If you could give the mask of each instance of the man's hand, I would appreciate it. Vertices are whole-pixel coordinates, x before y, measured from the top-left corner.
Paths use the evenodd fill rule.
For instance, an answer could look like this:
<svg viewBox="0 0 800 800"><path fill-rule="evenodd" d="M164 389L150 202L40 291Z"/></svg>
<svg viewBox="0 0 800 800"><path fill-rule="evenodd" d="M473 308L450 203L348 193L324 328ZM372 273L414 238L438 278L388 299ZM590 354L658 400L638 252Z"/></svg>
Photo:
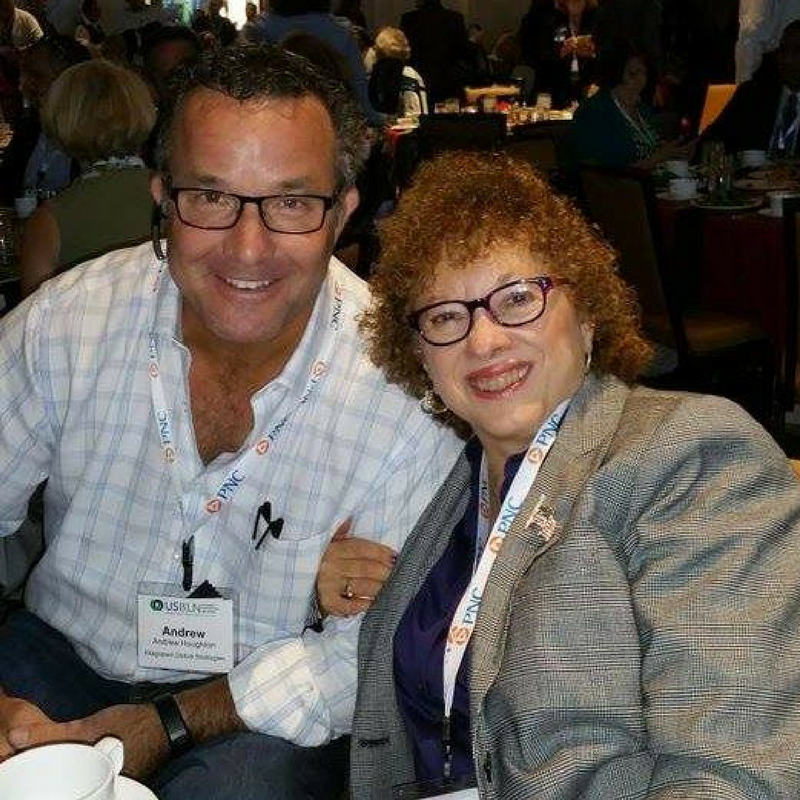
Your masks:
<svg viewBox="0 0 800 800"><path fill-rule="evenodd" d="M348 519L338 527L325 553L318 572L316 586L319 606L324 615L349 616L363 612L370 606L381 587L391 572L395 559L395 552L385 545L359 538L349 538L352 521Z"/></svg>
<svg viewBox="0 0 800 800"><path fill-rule="evenodd" d="M84 742L92 745L104 736L111 735L123 740L125 759L123 773L134 778L141 778L148 775L167 759L169 752L166 736L154 707L149 704L129 704L112 706L82 719L64 723L53 722L34 706L27 703L28 709L19 709L7 723L6 739L13 752L35 745L60 741ZM25 703L4 698L5 702Z"/></svg>
<svg viewBox="0 0 800 800"><path fill-rule="evenodd" d="M33 725L53 724L51 720L35 705L25 700L8 696L0 690L0 762L17 752L17 748L9 740L10 731Z"/></svg>

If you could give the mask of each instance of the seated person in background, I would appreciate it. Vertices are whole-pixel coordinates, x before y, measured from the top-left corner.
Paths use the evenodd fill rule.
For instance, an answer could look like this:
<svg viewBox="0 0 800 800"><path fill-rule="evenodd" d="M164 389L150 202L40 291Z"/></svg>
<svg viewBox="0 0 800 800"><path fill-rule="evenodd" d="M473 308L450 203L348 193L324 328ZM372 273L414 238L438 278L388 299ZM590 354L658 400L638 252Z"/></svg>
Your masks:
<svg viewBox="0 0 800 800"><path fill-rule="evenodd" d="M16 6L14 0L0 0L0 54L5 53L8 49L15 50L20 50L28 47L42 37L43 33L40 25L32 14Z"/></svg>
<svg viewBox="0 0 800 800"><path fill-rule="evenodd" d="M0 173L0 194L8 202L27 193L45 195L52 194L68 185L79 170L77 164L42 133L39 112L47 91L54 80L67 68L90 58L89 51L70 37L49 35L39 39L24 51L21 61L21 88L29 106L16 123L11 143L5 152Z"/></svg>
<svg viewBox="0 0 800 800"><path fill-rule="evenodd" d="M449 154L422 166L383 230L382 260L372 278L373 303L362 324L374 362L441 419L471 427L474 438L407 540L395 568L363 621L360 640L358 697L352 735L352 800L386 800L398 784L425 780L440 791L445 777L476 783L481 797L560 800L630 798L778 800L800 796L800 579L800 490L787 458L771 438L739 407L722 398L649 390L632 383L651 355L639 332L635 296L615 273L615 253L584 218L526 165L497 155Z"/></svg>
<svg viewBox="0 0 800 800"><path fill-rule="evenodd" d="M582 102L576 111L571 128L571 140L574 153L579 163L619 168L630 167L649 169L668 159L686 158L693 150L693 145L679 142L660 142L653 123L653 111L642 101L642 94L648 82L648 61L646 55L630 42L621 41L600 52L597 67L600 90Z"/></svg>
<svg viewBox="0 0 800 800"><path fill-rule="evenodd" d="M261 800L265 797L338 800L345 784L347 741L355 700L358 621L330 619L311 629L318 563L334 531L364 531L383 544L374 574L385 578L391 557L457 457L458 441L367 361L355 322L370 298L367 286L330 255L359 198L353 184L364 160L365 127L348 93L298 57L274 48L242 47L207 52L176 72L174 102L164 110L151 189L164 222L166 241L115 252L50 280L0 322L0 537L20 527L31 491L44 479L45 551L25 586L25 609L12 614L0 632L0 759L28 746L63 739L93 742L107 733L124 740L126 773L150 778L159 800ZM335 588L351 597L373 595L375 581L349 579ZM202 626L210 613L220 622L216 632Z"/></svg>
<svg viewBox="0 0 800 800"><path fill-rule="evenodd" d="M21 111L22 98L19 86L19 52L32 44L43 35L40 25L32 14L15 6L14 0L0 0L0 121L15 120Z"/></svg>
<svg viewBox="0 0 800 800"><path fill-rule="evenodd" d="M156 112L147 84L135 73L102 58L68 68L51 86L42 109L42 122L46 135L81 164L81 174L68 188L40 206L27 221L23 232L20 255L22 292L28 295L42 282L58 272L111 250L140 243L149 239L152 216L152 200L149 190L150 174L141 157L142 148L155 123Z"/></svg>
<svg viewBox="0 0 800 800"><path fill-rule="evenodd" d="M201 44L197 35L188 27L175 25L160 27L145 35L142 44L143 72L153 91L156 103L160 107L167 104L169 100L169 78L178 66L197 57L201 50Z"/></svg>
<svg viewBox="0 0 800 800"><path fill-rule="evenodd" d="M776 157L792 157L798 155L798 130L800 126L800 105L797 100L800 89L800 19L791 23L784 29L777 51L765 57L753 78L739 85L730 101L715 122L705 130L702 137L703 141L718 140L724 142L727 150L733 152L749 149L769 150Z"/></svg>
<svg viewBox="0 0 800 800"><path fill-rule="evenodd" d="M491 53L488 57L493 79L498 82L508 82L521 59L521 50L517 33L513 31L505 31L498 36Z"/></svg>
<svg viewBox="0 0 800 800"><path fill-rule="evenodd" d="M98 0L82 0L80 8L80 20L76 27L74 36L76 41L91 50L96 49L99 53L100 47L105 40L106 36L101 23L102 13Z"/></svg>
<svg viewBox="0 0 800 800"><path fill-rule="evenodd" d="M491 79L491 66L485 46L485 31L480 23L474 22L467 27L468 41L468 51L470 55L471 74L470 79L470 84L479 86L489 83Z"/></svg>
<svg viewBox="0 0 800 800"><path fill-rule="evenodd" d="M400 28L385 27L377 34L374 45L376 59L369 80L369 94L372 105L379 111L391 116L403 116L428 114L428 100L423 79L415 69L408 64L410 49L406 36Z"/></svg>
<svg viewBox="0 0 800 800"><path fill-rule="evenodd" d="M335 51L347 64L347 82L369 124L381 128L386 118L372 107L368 96L367 77L358 41L354 35L349 22L335 17L331 12L331 0L271 0L269 14L263 16L257 23L261 41L278 45L288 36L296 32L303 32L319 39Z"/></svg>

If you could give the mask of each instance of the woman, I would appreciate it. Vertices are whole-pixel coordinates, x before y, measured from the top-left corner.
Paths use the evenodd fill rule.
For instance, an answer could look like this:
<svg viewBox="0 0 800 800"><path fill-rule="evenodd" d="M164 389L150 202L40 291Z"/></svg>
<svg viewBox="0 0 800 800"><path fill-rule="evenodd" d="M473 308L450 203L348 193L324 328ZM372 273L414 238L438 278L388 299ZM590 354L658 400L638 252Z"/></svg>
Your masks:
<svg viewBox="0 0 800 800"><path fill-rule="evenodd" d="M384 27L377 35L374 43L375 61L369 80L369 96L374 109L392 116L403 116L428 114L428 104L424 81L417 71L407 63L411 53L409 43L403 31L398 28Z"/></svg>
<svg viewBox="0 0 800 800"><path fill-rule="evenodd" d="M574 151L579 162L610 167L630 167L651 169L663 161L689 157L693 149L692 145L676 141L664 143L660 142L654 126L654 116L651 110L642 100L642 94L648 82L648 63L645 55L630 43L620 41L601 54L598 66L599 91L581 103L575 114L571 130Z"/></svg>
<svg viewBox="0 0 800 800"><path fill-rule="evenodd" d="M795 797L800 791L800 658L800 586L800 491L785 456L763 430L735 405L722 399L649 390L629 384L650 357L638 330L634 297L614 271L614 253L583 218L528 167L500 156L455 153L425 164L383 230L383 255L371 282L375 302L362 324L372 358L431 412L473 429L465 452L412 532L390 577L363 621L359 651L359 691L352 735L352 799L417 796L396 787L414 781L426 783L427 797L441 793L444 777L477 784L480 797L561 800L622 798ZM355 607L374 592L374 582L350 575L343 584Z"/></svg>
<svg viewBox="0 0 800 800"><path fill-rule="evenodd" d="M593 35L595 27L597 0L558 0L547 9L540 9L535 0L523 23L521 34L523 51L527 51L527 59L537 72L536 81L537 91L551 92L554 105L562 107L583 97L594 76L595 45ZM532 33L528 31L525 23L532 16L538 23Z"/></svg>
<svg viewBox="0 0 800 800"><path fill-rule="evenodd" d="M40 206L28 220L23 231L20 256L22 291L27 294L57 272L112 249L136 244L149 238L152 210L148 170L139 154L155 122L155 108L146 84L135 73L106 60L96 59L70 67L58 77L47 94L42 111L42 122L45 133L82 166L80 176L63 192Z"/></svg>

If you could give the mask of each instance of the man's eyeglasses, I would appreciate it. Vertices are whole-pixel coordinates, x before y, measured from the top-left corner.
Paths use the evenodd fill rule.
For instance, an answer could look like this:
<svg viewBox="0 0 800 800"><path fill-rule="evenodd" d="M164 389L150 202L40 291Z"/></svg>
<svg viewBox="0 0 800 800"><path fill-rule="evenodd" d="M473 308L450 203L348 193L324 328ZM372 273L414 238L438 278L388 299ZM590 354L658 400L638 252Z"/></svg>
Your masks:
<svg viewBox="0 0 800 800"><path fill-rule="evenodd" d="M475 309L484 308L496 324L508 327L520 326L534 321L544 313L548 294L556 286L570 283L567 279L545 276L528 279L522 279L500 286L481 298L469 301L456 300L439 302L419 309L407 317L409 323L429 345L446 346L462 340L468 336L473 325Z"/></svg>
<svg viewBox="0 0 800 800"><path fill-rule="evenodd" d="M175 205L178 217L185 225L206 230L226 230L234 227L238 222L245 204L252 203L257 204L264 226L273 232L289 234L304 234L316 232L322 228L327 213L334 205L338 195L329 196L298 194L288 194L257 196L248 196L206 188L184 187L173 187L168 182L168 193Z"/></svg>

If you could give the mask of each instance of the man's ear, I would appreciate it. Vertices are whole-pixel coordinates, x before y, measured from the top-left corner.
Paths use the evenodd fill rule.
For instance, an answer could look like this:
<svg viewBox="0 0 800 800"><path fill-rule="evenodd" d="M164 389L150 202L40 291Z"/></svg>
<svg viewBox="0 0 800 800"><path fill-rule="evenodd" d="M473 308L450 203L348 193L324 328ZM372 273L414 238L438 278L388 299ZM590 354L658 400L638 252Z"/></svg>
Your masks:
<svg viewBox="0 0 800 800"><path fill-rule="evenodd" d="M349 218L359 205L360 197L358 190L355 186L350 186L343 192L338 201L339 208L336 223L336 239L340 236Z"/></svg>
<svg viewBox="0 0 800 800"><path fill-rule="evenodd" d="M159 173L152 173L150 180L150 191L154 201L161 211L164 214L164 205L167 201L166 188L164 184L163 176Z"/></svg>

